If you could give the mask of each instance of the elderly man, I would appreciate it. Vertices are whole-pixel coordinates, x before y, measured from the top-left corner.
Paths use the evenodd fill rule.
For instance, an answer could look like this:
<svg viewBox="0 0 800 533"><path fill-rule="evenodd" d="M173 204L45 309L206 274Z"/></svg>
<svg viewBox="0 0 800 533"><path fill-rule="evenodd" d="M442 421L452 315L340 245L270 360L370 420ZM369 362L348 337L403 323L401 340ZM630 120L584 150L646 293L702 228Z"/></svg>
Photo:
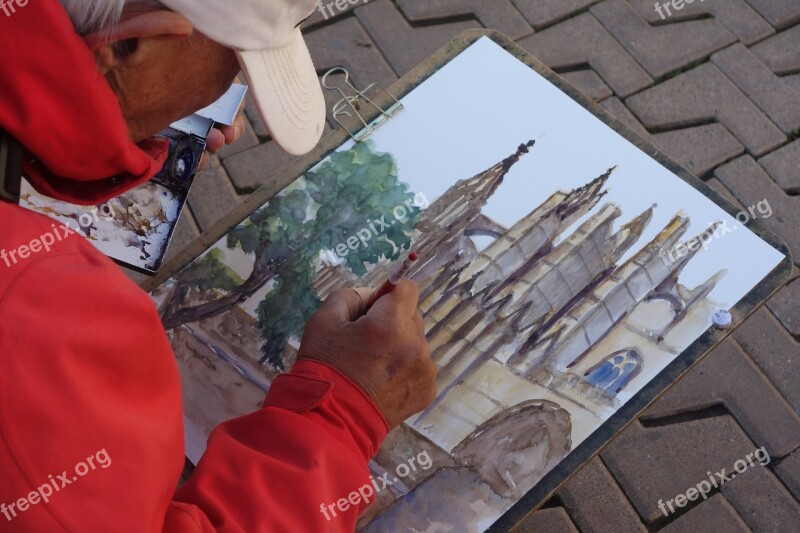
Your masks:
<svg viewBox="0 0 800 533"><path fill-rule="evenodd" d="M80 236L64 234L42 254L40 236L53 230L51 220L0 200L0 247L21 260L0 268L0 530L39 531L352 531L360 513L374 498L367 465L389 430L433 400L435 374L418 311L416 287L407 281L364 313L367 291L344 290L332 294L307 325L293 371L275 379L260 411L223 424L212 433L205 455L188 483L174 491L183 465L183 435L179 378L176 365L152 301ZM325 108L313 67L297 26L317 8L314 0L175 0L131 2L117 0L5 0L6 9L0 16L0 128L24 146L23 175L45 194L78 203L99 203L151 178L165 160L165 143L154 135L175 120L216 100L243 69L270 133L282 148L297 155L312 149L322 132ZM215 149L241 135L241 123L211 134L209 145ZM320 504L338 502L322 512Z"/></svg>

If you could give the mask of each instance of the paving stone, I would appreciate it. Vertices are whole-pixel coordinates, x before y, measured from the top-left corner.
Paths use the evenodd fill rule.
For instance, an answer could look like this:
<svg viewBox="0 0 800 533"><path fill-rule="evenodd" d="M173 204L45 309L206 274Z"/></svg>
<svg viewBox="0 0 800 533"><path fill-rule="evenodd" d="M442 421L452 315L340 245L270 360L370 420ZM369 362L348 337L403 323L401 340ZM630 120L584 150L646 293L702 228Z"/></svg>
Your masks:
<svg viewBox="0 0 800 533"><path fill-rule="evenodd" d="M696 176L703 177L718 165L746 152L744 146L721 124L710 124L660 133L653 135L653 143L664 152L675 159Z"/></svg>
<svg viewBox="0 0 800 533"><path fill-rule="evenodd" d="M800 345L786 331L782 329L779 322L765 309L761 308L749 319L740 326L733 334L735 338L796 411L800 411L800 358Z"/></svg>
<svg viewBox="0 0 800 533"><path fill-rule="evenodd" d="M725 198L729 202L741 210L747 209L739 201L722 183L718 178L713 177L705 181L706 185L710 187Z"/></svg>
<svg viewBox="0 0 800 533"><path fill-rule="evenodd" d="M761 158L758 162L785 191L789 192L800 192L800 139L799 139Z"/></svg>
<svg viewBox="0 0 800 533"><path fill-rule="evenodd" d="M703 176L720 164L742 154L745 150L742 144L737 141L723 125L719 124L704 125L655 134L650 134L618 98L610 98L603 101L601 105L623 122L652 143L662 151L674 159L696 176Z"/></svg>
<svg viewBox="0 0 800 533"><path fill-rule="evenodd" d="M724 125L753 155L761 156L785 142L786 137L774 123L752 102L713 64L706 63L629 98L624 103L650 131L680 128L714 120Z"/></svg>
<svg viewBox="0 0 800 533"><path fill-rule="evenodd" d="M736 532L749 533L750 529L724 497L719 494L715 494L692 509L659 531L663 533L697 533L698 531L736 533Z"/></svg>
<svg viewBox="0 0 800 533"><path fill-rule="evenodd" d="M216 154L221 159L239 153L247 149L257 146L260 142L250 121L245 117L245 130L241 138L236 142L232 144L223 146L223 148Z"/></svg>
<svg viewBox="0 0 800 533"><path fill-rule="evenodd" d="M736 41L736 37L728 31L720 23L713 19L698 20L652 27L624 0L607 0L592 7L590 11L625 48L654 77L659 78L666 74L708 57L714 52Z"/></svg>
<svg viewBox="0 0 800 533"><path fill-rule="evenodd" d="M793 494L796 498L800 500L800 451L797 451L781 461L775 469L776 473L787 487Z"/></svg>
<svg viewBox="0 0 800 533"><path fill-rule="evenodd" d="M406 17L413 22L434 20L467 15L472 15L479 20L484 27L501 31L512 39L518 39L532 33L533 29L525 19L509 0L493 0L489 3L485 0L398 0L397 4L401 9Z"/></svg>
<svg viewBox="0 0 800 533"><path fill-rule="evenodd" d="M777 29L782 29L791 25L800 20L800 2L793 0L748 0L749 4L757 10L771 25Z"/></svg>
<svg viewBox="0 0 800 533"><path fill-rule="evenodd" d="M800 128L800 100L798 96L800 92L800 74L786 77L778 77L773 72L742 44L737 44L711 56L711 60L751 99L787 134Z"/></svg>
<svg viewBox="0 0 800 533"><path fill-rule="evenodd" d="M750 49L766 65L776 74L781 75L799 72L800 70L800 28L799 24L757 44Z"/></svg>
<svg viewBox="0 0 800 533"><path fill-rule="evenodd" d="M602 100L610 96L614 93L597 74L590 69L562 73L561 76L583 93L593 100L598 101Z"/></svg>
<svg viewBox="0 0 800 533"><path fill-rule="evenodd" d="M560 69L574 69L575 66L588 65L621 97L635 93L652 83L652 79L645 71L592 15L584 13L553 27L520 40L518 44L529 51L541 61L556 71Z"/></svg>
<svg viewBox="0 0 800 533"><path fill-rule="evenodd" d="M520 11L537 30L561 21L566 18L586 8L598 0L512 0Z"/></svg>
<svg viewBox="0 0 800 533"><path fill-rule="evenodd" d="M646 529L627 499L601 460L595 457L575 474L559 492L558 495L574 522L583 533L601 532L608 531L609 524L613 524L613 530L618 533L629 532L644 532Z"/></svg>
<svg viewBox="0 0 800 533"><path fill-rule="evenodd" d="M274 141L270 141L225 159L223 164L237 190L241 193L248 193L254 191L266 183L292 162L296 157L284 152Z"/></svg>
<svg viewBox="0 0 800 533"><path fill-rule="evenodd" d="M658 506L658 501L671 499L708 478L707 472L717 472L724 468L730 471L735 461L753 452L756 448L732 417L724 415L662 426L647 428L636 422L627 427L601 454L603 460L636 510L649 523L664 517Z"/></svg>
<svg viewBox="0 0 800 533"><path fill-rule="evenodd" d="M212 156L207 168L197 174L189 194L188 203L202 232L206 231L221 218L243 201L238 195L217 156Z"/></svg>
<svg viewBox="0 0 800 533"><path fill-rule="evenodd" d="M373 0L355 11L356 15L396 73L401 76L410 71L434 52L465 30L479 28L479 24L473 20L440 24L435 26L415 28L411 26L393 4L388 0Z"/></svg>
<svg viewBox="0 0 800 533"><path fill-rule="evenodd" d="M260 138L264 139L269 137L269 132L261 119L257 109L257 107L251 93L248 91L245 100L245 105L244 112L250 123L253 128L254 133Z"/></svg>
<svg viewBox="0 0 800 533"><path fill-rule="evenodd" d="M343 67L349 72L349 82L361 89L377 82L385 88L389 87L397 78L392 69L362 26L355 17L351 17L309 33L306 39L318 72L326 72L335 67ZM328 124L335 128L337 124L331 114L334 106L342 97L336 90L323 90L328 112ZM328 87L342 87L348 95L353 93L347 86L345 75L337 73L330 76L327 81ZM377 95L377 89L373 90L368 96Z"/></svg>
<svg viewBox="0 0 800 533"><path fill-rule="evenodd" d="M230 178L238 194L243 195L253 192L276 176L290 164L296 161L297 157L289 154L281 149L275 142L271 140L257 146L225 159L222 163ZM333 130L330 125L326 123L322 139Z"/></svg>
<svg viewBox="0 0 800 533"><path fill-rule="evenodd" d="M340 66L348 70L351 81L358 87L364 87L370 83L377 82L388 88L397 78L391 67L357 19L350 17L307 34L305 38L316 68L321 73ZM333 94L335 98L339 98L334 91L323 91Z"/></svg>
<svg viewBox="0 0 800 533"><path fill-rule="evenodd" d="M651 140L651 135L641 123L624 104L619 98L611 97L601 102L600 104L604 109L610 113L616 118L627 125L631 129L646 139Z"/></svg>
<svg viewBox="0 0 800 533"><path fill-rule="evenodd" d="M513 530L514 533L540 533L544 532L551 533L578 533L578 530L564 509L559 507L543 509L537 511L520 525Z"/></svg>
<svg viewBox="0 0 800 533"><path fill-rule="evenodd" d="M763 200L767 200L773 212L772 216L759 220L763 225L781 237L791 250L793 259L796 263L800 261L800 234L797 230L800 225L800 197L787 195L748 154L734 160L716 169L715 174L723 183L740 201L744 205L750 207Z"/></svg>
<svg viewBox="0 0 800 533"><path fill-rule="evenodd" d="M790 333L796 337L800 337L800 280L795 280L782 289L768 301L767 305L781 323Z"/></svg>
<svg viewBox="0 0 800 533"><path fill-rule="evenodd" d="M784 456L800 446L800 418L766 377L733 340L727 340L705 357L648 409L640 419L644 421L651 421L685 412L697 411L722 403L730 412L757 446L765 446L770 456Z"/></svg>
<svg viewBox="0 0 800 533"><path fill-rule="evenodd" d="M749 468L722 486L722 492L743 519L753 531L778 532L797 531L800 520L800 504L795 500L778 479L773 472L756 462L756 466Z"/></svg>
<svg viewBox="0 0 800 533"><path fill-rule="evenodd" d="M349 2L345 2L344 9L338 9L334 0L321 0L316 10L309 19L303 22L301 29L305 37L308 30L327 23L333 23L344 18L349 13L363 4L352 4Z"/></svg>
<svg viewBox="0 0 800 533"><path fill-rule="evenodd" d="M670 7L671 16L662 8L663 18L654 7L656 0L629 0L630 4L636 9L639 15L651 24L671 24L697 18L702 15L711 15L742 42L749 45L773 34L775 29L743 0L707 1L695 1L691 3L684 3L680 10L673 9L670 3L663 0L659 0L658 4L668 3Z"/></svg>

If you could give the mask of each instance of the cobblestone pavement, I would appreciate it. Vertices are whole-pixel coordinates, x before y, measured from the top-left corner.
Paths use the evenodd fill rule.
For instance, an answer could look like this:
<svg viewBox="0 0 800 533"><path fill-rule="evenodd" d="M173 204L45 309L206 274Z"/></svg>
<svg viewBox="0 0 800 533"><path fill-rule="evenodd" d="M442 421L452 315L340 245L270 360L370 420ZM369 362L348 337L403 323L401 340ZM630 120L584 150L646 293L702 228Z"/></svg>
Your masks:
<svg viewBox="0 0 800 533"><path fill-rule="evenodd" d="M502 31L733 202L747 207L767 197L775 215L764 222L789 245L797 262L800 257L800 0L697 0L662 21L651 0L370 0L325 21L319 13L307 22L307 39L319 72L344 64L358 85L375 80L388 85L463 30L484 27ZM572 531L798 531L800 522L800 272L795 265L794 280L608 446L527 522L523 530L549 532ZM181 221L171 251L172 255L282 169L291 159L276 148L250 104L246 111L251 122L244 140L224 150L199 177L189 200L191 214ZM671 499L716 472L763 445L772 459L768 466L755 468L665 519L656 502Z"/></svg>

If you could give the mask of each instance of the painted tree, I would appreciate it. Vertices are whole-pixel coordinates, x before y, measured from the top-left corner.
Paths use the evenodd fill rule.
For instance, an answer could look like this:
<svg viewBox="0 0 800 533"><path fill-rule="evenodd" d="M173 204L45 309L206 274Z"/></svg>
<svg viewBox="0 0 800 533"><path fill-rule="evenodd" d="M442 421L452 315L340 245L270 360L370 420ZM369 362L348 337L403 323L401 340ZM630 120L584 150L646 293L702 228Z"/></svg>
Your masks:
<svg viewBox="0 0 800 533"><path fill-rule="evenodd" d="M412 204L414 194L398 178L396 164L391 154L376 152L371 142L358 143L349 150L335 153L282 192L229 232L225 243L229 249L239 248L254 259L252 271L244 281L224 264L224 254L219 250L210 252L175 276L176 282L162 307L162 320L166 329L222 314L253 295L271 281L272 287L258 307L258 328L265 341L260 360L282 370L282 354L289 337L300 335L304 324L320 303L312 286L322 252L346 248L346 254L342 253L345 268L360 276L383 258L395 259L410 247L412 231L419 218L420 208ZM202 293L214 290L222 293L221 297L189 307L182 307L190 288Z"/></svg>

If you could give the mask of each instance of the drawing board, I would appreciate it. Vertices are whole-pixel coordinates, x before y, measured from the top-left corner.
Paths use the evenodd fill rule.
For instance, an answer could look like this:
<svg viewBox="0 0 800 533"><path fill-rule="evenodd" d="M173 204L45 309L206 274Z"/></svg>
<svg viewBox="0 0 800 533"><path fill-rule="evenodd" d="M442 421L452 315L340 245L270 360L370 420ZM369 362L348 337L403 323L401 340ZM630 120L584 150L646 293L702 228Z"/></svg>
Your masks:
<svg viewBox="0 0 800 533"><path fill-rule="evenodd" d="M273 377L293 364L305 321L328 294L340 287L379 286L395 268L392 263L414 249L422 258L410 275L421 287L420 307L439 376L434 404L393 431L370 466L374 474L390 473L395 481L359 521L361 531L477 531L510 526L543 502L550 493L693 363L730 332L713 328L715 316L741 321L787 278L790 266L786 248L757 224L773 212L765 200L740 213L500 34L468 31L391 88L405 108L362 143L355 143L339 130L196 242L148 285L168 330L182 371L188 456L197 461L210 431L221 421L258 409ZM409 470L400 467L420 452L431 458L430 468Z"/></svg>

